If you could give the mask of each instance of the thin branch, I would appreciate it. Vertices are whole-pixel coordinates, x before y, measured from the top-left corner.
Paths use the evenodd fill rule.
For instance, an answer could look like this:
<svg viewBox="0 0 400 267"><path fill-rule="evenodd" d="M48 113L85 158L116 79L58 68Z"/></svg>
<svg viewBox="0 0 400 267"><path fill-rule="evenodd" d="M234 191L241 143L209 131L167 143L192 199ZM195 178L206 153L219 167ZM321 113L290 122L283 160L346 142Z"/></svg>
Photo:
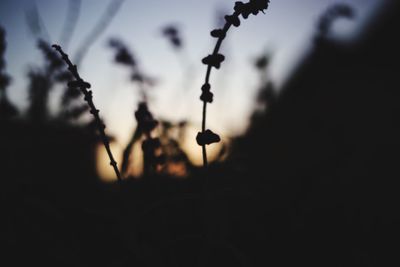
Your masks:
<svg viewBox="0 0 400 267"><path fill-rule="evenodd" d="M85 82L80 76L77 70L77 66L72 64L67 54L65 54L59 45L53 45L52 47L56 49L61 55L63 60L65 61L68 66L68 69L75 78L77 80L69 83L70 86L79 88L84 95L84 99L87 103L90 109L90 113L94 116L95 122L100 134L103 143L108 155L110 159L110 165L114 168L118 181L121 182L122 178L117 166L117 163L114 158L111 151L109 141L105 133L105 129L106 127L102 121L99 115L99 110L97 110L93 102L92 91L88 90L91 87L89 83Z"/></svg>
<svg viewBox="0 0 400 267"><path fill-rule="evenodd" d="M231 25L228 21L227 21L222 30L223 32L218 39L215 46L213 51L213 55L217 55L218 54L221 47L223 41ZM206 119L207 101L203 100L202 122L202 133L205 133L206 129ZM202 144L203 164L204 167L207 168L208 164L206 149L206 144ZM205 84L209 84L210 77L212 68L212 65L208 65L207 68L205 79ZM234 15L238 16L237 12L236 12L232 15Z"/></svg>
<svg viewBox="0 0 400 267"><path fill-rule="evenodd" d="M202 127L196 138L198 144L202 146L203 162L205 169L208 165L206 150L206 145L219 142L221 138L210 130L206 130L206 117L207 103L212 103L213 99L213 95L210 91L211 87L209 82L211 74L212 67L219 68L221 63L225 58L219 51L228 31L232 25L236 27L240 26L240 21L239 17L241 14L244 19L247 19L250 14L257 15L260 11L264 13L264 10L268 8L269 0L250 0L247 4L239 1L235 3L234 14L225 16L225 26L221 29L216 29L211 32L211 36L217 38L217 41L212 54L202 59L202 62L207 65L207 68L205 78L205 82L202 87L202 94L200 98L203 102L202 121Z"/></svg>

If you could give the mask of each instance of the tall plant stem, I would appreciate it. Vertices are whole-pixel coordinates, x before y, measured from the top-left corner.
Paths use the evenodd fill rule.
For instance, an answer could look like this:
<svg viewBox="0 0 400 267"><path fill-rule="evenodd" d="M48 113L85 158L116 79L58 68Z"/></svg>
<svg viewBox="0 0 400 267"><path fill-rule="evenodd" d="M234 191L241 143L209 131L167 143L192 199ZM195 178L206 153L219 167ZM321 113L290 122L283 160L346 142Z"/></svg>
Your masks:
<svg viewBox="0 0 400 267"><path fill-rule="evenodd" d="M93 116L95 120L95 123L98 129L101 139L106 150L110 160L110 164L113 168L117 177L118 181L120 182L122 181L122 177L118 169L117 164L114 158L110 148L110 144L108 139L105 133L105 129L106 127L102 121L99 115L99 110L95 106L93 102L93 98L92 91L88 90L90 88L90 84L84 81L80 76L77 70L77 66L72 64L67 54L65 54L59 45L53 45L53 49L54 48L61 54L62 58L66 63L68 65L68 69L75 78L77 86L80 89L84 96L84 99L87 103L90 109L90 112Z"/></svg>
<svg viewBox="0 0 400 267"><path fill-rule="evenodd" d="M224 34L223 34L218 38L215 46L213 51L213 55L217 55L218 54L225 36L232 24L228 22L226 22L222 30ZM207 101L203 101L202 123L202 132L203 134L206 130L206 119L207 105ZM202 147L203 164L204 168L207 168L208 166L207 153L205 144L203 144ZM209 84L210 77L211 75L212 65L208 65L207 67L205 79L205 84ZM239 12L235 12L234 11L233 16L239 16Z"/></svg>
<svg viewBox="0 0 400 267"><path fill-rule="evenodd" d="M207 102L205 101L203 101L203 105L202 122L202 132L204 133L206 129L206 114ZM207 168L208 164L207 156L206 145L204 144L203 143L202 148L203 164L204 168Z"/></svg>

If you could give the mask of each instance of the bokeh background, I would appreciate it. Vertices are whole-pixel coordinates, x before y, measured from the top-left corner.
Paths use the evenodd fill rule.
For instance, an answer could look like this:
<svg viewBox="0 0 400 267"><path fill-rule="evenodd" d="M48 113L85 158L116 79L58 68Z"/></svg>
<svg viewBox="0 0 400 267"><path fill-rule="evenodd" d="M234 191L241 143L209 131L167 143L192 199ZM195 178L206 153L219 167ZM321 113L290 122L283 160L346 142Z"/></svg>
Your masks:
<svg viewBox="0 0 400 267"><path fill-rule="evenodd" d="M6 1L1 2L0 24L6 29L8 46L5 56L8 72L14 79L9 88L9 97L23 113L27 110L29 81L27 74L30 66L42 64L43 58L36 44L39 38L51 44L61 44L74 60L78 60L81 76L92 84L96 103L107 126L107 132L116 138L114 149L119 156L136 126L133 113L140 99L138 87L130 82L128 72L113 62L113 52L108 45L110 38L121 38L131 50L142 69L157 82L149 89L151 97L150 107L156 117L175 122L184 120L190 122L183 147L195 164L201 164L201 150L194 141L201 122L201 103L198 98L206 67L200 63L201 59L210 53L215 41L209 35L210 30L220 25L224 15L230 12L232 2L219 0L195 1L75 1ZM208 126L222 136L225 140L244 133L249 123L249 119L256 106L255 101L260 85L259 73L255 71L254 62L261 54L269 54L268 80L275 84L275 90L279 90L313 45L313 38L317 33L318 20L328 7L338 1L332 0L315 0L299 1L283 0L272 4L270 14L250 18L239 28L231 31L222 48L227 59L223 68L212 75L212 82L215 89L215 101L209 108ZM360 37L365 27L380 12L386 1L366 0L344 1L353 7L357 15L352 20L340 19L333 25L332 34L338 39L350 42ZM174 26L179 30L182 41L181 49L174 49L161 32L166 26ZM59 86L51 90L48 107L55 115L60 109L62 90ZM211 158L218 150L218 144L210 150Z"/></svg>
<svg viewBox="0 0 400 267"><path fill-rule="evenodd" d="M224 23L223 16L232 12L234 1L220 0L189 1L133 0L93 1L85 0L45 1L2 0L0 4L0 143L0 200L1 206L0 235L6 248L0 262L4 266L175 266L398 266L399 213L400 111L398 64L400 60L398 31L400 6L396 0L273 0L265 12L241 21L240 27L230 29L221 51L226 58L219 70L213 70L211 80L214 102L208 106L207 127L221 136L222 141L206 147L211 162L207 169L201 167L201 149L194 140L201 125L200 91L207 68L200 61L210 53L215 43L209 32ZM52 43L60 44L78 66L81 76L92 85L94 101L105 123L112 150L125 178L118 183L92 119L79 91L66 87L70 77L65 65L51 47ZM150 130L138 124L140 116L146 117ZM146 100L147 107L139 103Z"/></svg>

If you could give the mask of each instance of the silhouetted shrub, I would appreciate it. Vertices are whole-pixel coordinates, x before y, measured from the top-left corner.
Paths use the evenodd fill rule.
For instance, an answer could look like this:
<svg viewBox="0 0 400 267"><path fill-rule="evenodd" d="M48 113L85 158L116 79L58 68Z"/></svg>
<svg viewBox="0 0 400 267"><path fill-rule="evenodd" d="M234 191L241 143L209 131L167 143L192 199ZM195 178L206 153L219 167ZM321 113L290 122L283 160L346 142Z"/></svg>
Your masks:
<svg viewBox="0 0 400 267"><path fill-rule="evenodd" d="M6 39L5 37L6 33L4 29L0 26L0 119L9 119L17 115L18 113L17 109L16 108L8 99L6 90L11 81L11 77L7 74L5 73L5 69L6 63L4 57L4 56L6 49Z"/></svg>

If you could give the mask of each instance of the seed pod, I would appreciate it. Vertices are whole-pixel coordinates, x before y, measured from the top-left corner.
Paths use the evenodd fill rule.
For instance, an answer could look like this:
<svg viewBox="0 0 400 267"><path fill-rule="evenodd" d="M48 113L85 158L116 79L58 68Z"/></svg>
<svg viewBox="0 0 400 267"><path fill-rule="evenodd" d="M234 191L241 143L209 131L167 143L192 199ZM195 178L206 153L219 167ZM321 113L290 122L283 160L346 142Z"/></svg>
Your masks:
<svg viewBox="0 0 400 267"><path fill-rule="evenodd" d="M67 84L69 88L77 89L78 88L84 88L88 89L92 87L91 86L90 83L86 82L82 80L74 80L76 81L71 81Z"/></svg>
<svg viewBox="0 0 400 267"><path fill-rule="evenodd" d="M205 145L209 145L213 143L217 143L221 140L219 136L208 129L204 132L199 132L196 137L196 142L197 140L198 145L202 146Z"/></svg>
<svg viewBox="0 0 400 267"><path fill-rule="evenodd" d="M203 91L200 97L201 100L206 102L211 103L213 102L213 93L209 91Z"/></svg>
<svg viewBox="0 0 400 267"><path fill-rule="evenodd" d="M212 37L217 38L224 38L226 34L222 29L216 29L212 31L210 32L212 33L210 33Z"/></svg>
<svg viewBox="0 0 400 267"><path fill-rule="evenodd" d="M208 65L212 66L218 69L220 68L221 61L222 62L223 62L225 58L222 54L212 54L214 55L210 55L202 59L202 63Z"/></svg>
<svg viewBox="0 0 400 267"><path fill-rule="evenodd" d="M237 16L231 15L226 15L225 18L226 21L236 27L240 26L240 20Z"/></svg>

